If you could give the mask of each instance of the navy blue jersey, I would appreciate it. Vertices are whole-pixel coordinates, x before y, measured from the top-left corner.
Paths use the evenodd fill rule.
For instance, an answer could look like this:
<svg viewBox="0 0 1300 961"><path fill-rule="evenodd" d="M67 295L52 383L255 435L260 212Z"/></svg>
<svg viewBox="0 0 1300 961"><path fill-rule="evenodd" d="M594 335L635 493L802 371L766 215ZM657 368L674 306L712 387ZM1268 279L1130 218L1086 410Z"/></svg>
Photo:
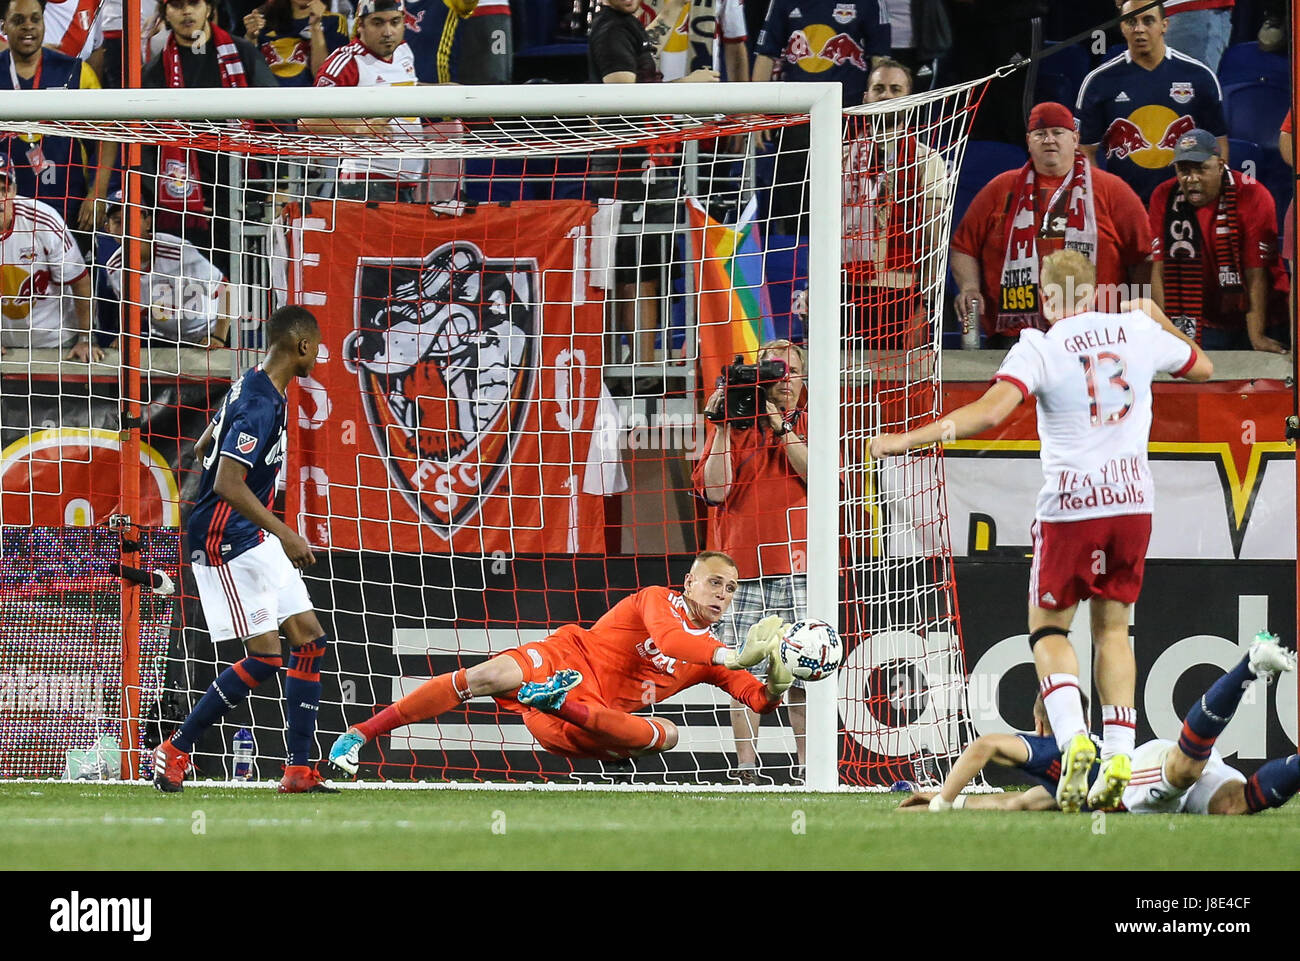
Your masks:
<svg viewBox="0 0 1300 961"><path fill-rule="evenodd" d="M245 482L255 496L269 507L274 499L276 481L286 450L286 400L260 366L248 371L230 390L216 416L212 446L204 459L199 493L187 527L192 561L217 566L262 543L266 535L262 529L230 507L213 490L220 457L231 457L248 467Z"/></svg>
<svg viewBox="0 0 1300 961"><path fill-rule="evenodd" d="M456 35L462 19L450 11L444 0L406 0L404 6L405 28L404 39L414 54L417 77L420 82L432 84L449 82L458 80Z"/></svg>
<svg viewBox="0 0 1300 961"><path fill-rule="evenodd" d="M756 52L779 62L782 80L830 82L840 82L842 86L842 105L849 106L860 104L865 90L872 56L888 56L891 48L891 30L889 22L877 0L772 0L765 23L759 34Z"/></svg>
<svg viewBox="0 0 1300 961"><path fill-rule="evenodd" d="M1106 169L1124 179L1146 204L1156 186L1172 175L1173 148L1181 136L1191 129L1202 128L1217 136L1226 136L1221 87L1213 72L1200 62L1167 46L1165 59L1151 72L1133 62L1128 50L1089 73L1081 85L1076 109L1080 144L1098 144L1097 161Z"/></svg>
<svg viewBox="0 0 1300 961"><path fill-rule="evenodd" d="M1054 737L1019 734L1018 736L1030 751L1028 760L1017 767L1036 783L1044 787L1055 796L1061 771L1061 752ZM1100 764L1095 763L1089 771L1088 780L1089 786L1096 779Z"/></svg>

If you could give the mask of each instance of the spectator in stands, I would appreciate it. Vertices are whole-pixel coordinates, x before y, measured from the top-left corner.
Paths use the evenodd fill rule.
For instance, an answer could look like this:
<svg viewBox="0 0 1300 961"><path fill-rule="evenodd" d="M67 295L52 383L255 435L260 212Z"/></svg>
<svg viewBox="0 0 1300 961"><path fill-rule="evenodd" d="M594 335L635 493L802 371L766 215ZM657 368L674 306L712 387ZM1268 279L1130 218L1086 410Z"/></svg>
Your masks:
<svg viewBox="0 0 1300 961"><path fill-rule="evenodd" d="M683 5L676 21L667 35L658 57L658 66L664 82L673 82L698 69L725 70L726 81L735 82L748 82L750 78L750 65L746 46L747 34L742 0L714 0L706 14L693 4ZM659 17L659 11L667 0L643 0L637 17L648 29Z"/></svg>
<svg viewBox="0 0 1300 961"><path fill-rule="evenodd" d="M18 196L15 166L8 156L0 156L0 341L0 353L6 347L41 349L56 348L66 351L65 358L84 362L103 358L103 351L91 342L91 280L81 253L62 218L52 208L34 199Z"/></svg>
<svg viewBox="0 0 1300 961"><path fill-rule="evenodd" d="M674 223L678 204L677 168L671 161L674 148L626 149L592 157L590 193L597 198L622 201L620 236L615 249L615 331L628 333L631 342L626 360L647 364L655 359L655 340L659 326L659 282L668 260L668 227ZM657 83L663 79L658 59L684 9L685 0L666 0L647 29L636 16L642 0L604 0L594 19L588 41L589 81L597 83ZM708 67L691 71L673 82L717 82L718 72ZM616 344L609 355L619 357ZM651 230L633 229L650 224Z"/></svg>
<svg viewBox="0 0 1300 961"><path fill-rule="evenodd" d="M212 348L228 347L232 310L229 290L224 275L191 244L177 236L154 232L152 212L146 209L141 211L140 261L142 274L140 287L148 321L148 333L156 346L163 343ZM107 259L105 278L114 299L120 304L124 298L124 248L120 241L124 231L124 218L120 195L116 193L106 212L107 230L119 239L117 248ZM115 326L108 328L106 311L100 310L101 326L115 335L120 331L120 311Z"/></svg>
<svg viewBox="0 0 1300 961"><path fill-rule="evenodd" d="M88 64L95 71L97 79L104 75L104 30L99 8L102 0L48 0L44 8L45 45L67 56L77 58Z"/></svg>
<svg viewBox="0 0 1300 961"><path fill-rule="evenodd" d="M918 262L917 250L938 250L942 243L940 218L948 193L948 172L941 156L904 126L900 114L887 114L854 120L850 130L866 130L870 136L844 144L842 258L845 281L844 305L854 313L847 330L875 349L909 349L924 341L929 325L922 292L938 281L932 274L938 258L930 255ZM870 105L910 95L913 75L901 62L885 58L871 71L863 101Z"/></svg>
<svg viewBox="0 0 1300 961"><path fill-rule="evenodd" d="M988 348L1006 349L1014 344L1022 327L1047 329L1038 296L1038 270L1044 256L1068 247L1084 253L1096 266L1097 282L1103 293L1121 293L1125 284L1148 282L1151 239L1141 202L1132 189L1115 175L1094 167L1079 148L1073 115L1066 106L1048 101L1032 108L1027 143L1030 159L1022 169L999 174L976 195L952 238L950 264L958 290L956 311L963 323L971 319L971 303L977 305Z"/></svg>
<svg viewBox="0 0 1300 961"><path fill-rule="evenodd" d="M513 45L512 18L509 0L406 0L406 40L414 54L418 79L423 83L510 84L513 70Z"/></svg>
<svg viewBox="0 0 1300 961"><path fill-rule="evenodd" d="M96 199L106 197L117 153L114 142L80 141L66 137L32 134L4 138L1 150L14 161L18 192L52 206L66 223L86 232L93 229ZM101 86L93 70L81 60L44 47L46 0L0 0L0 18L10 46L0 54L0 89L97 89ZM88 179L86 171L93 161L94 174Z"/></svg>
<svg viewBox="0 0 1300 961"><path fill-rule="evenodd" d="M189 88L220 87L232 88L278 86L275 77L258 49L245 39L233 37L215 23L215 8L211 0L165 0L159 4L159 12L170 31L163 50L145 66L142 76L142 86L146 88L182 87Z"/></svg>
<svg viewBox="0 0 1300 961"><path fill-rule="evenodd" d="M1221 156L1218 140L1209 131L1194 129L1182 135L1174 147L1174 177L1157 187L1150 201L1150 219L1154 240L1153 298L1180 329L1207 350L1235 349L1285 353L1285 307L1286 277L1277 261L1276 208L1270 192L1255 180L1231 171Z"/></svg>
<svg viewBox="0 0 1300 961"><path fill-rule="evenodd" d="M765 82L773 80L779 62L781 81L840 82L843 106L857 105L862 100L873 58L888 56L891 48L890 24L877 0L862 0L847 4L832 0L772 0L764 26L758 37L752 81ZM807 200L806 185L809 130L805 123L781 129L770 204L770 215L783 222L773 226L788 234L807 233ZM764 146L772 140L770 131L756 134L756 144Z"/></svg>
<svg viewBox="0 0 1300 961"><path fill-rule="evenodd" d="M801 348L784 339L761 345L757 360L778 360L786 365L786 377L766 387L766 410L747 423L712 419L727 412L725 391L719 387L707 400L704 452L693 469L693 487L710 507L710 549L726 551L734 560L741 578L731 605L720 623L719 638L730 648L738 650L751 626L766 616L775 614L792 623L806 616L807 413L804 387L806 356ZM733 700L731 712L740 781L755 784L758 775L755 749L760 716ZM805 693L798 681L788 700L799 765L804 765ZM762 662L751 670L761 674Z"/></svg>
<svg viewBox="0 0 1300 961"><path fill-rule="evenodd" d="M1077 103L1080 143L1090 162L1101 165L1124 179L1146 203L1157 184L1164 180L1174 145L1182 134L1193 128L1205 128L1221 138L1221 155L1227 157L1226 125L1222 105L1222 92L1215 74L1199 61L1165 44L1167 22L1162 5L1137 13L1149 0L1125 0L1120 10L1125 16L1121 26L1128 50L1087 74L1080 88Z"/></svg>
<svg viewBox="0 0 1300 961"><path fill-rule="evenodd" d="M158 12L168 29L161 49L144 68L141 81L144 88L216 88L277 87L277 82L260 51L245 39L234 37L215 23L215 0L160 0ZM227 164L218 163L215 153L167 145L147 151L144 168L155 173L156 228L181 235L209 254L222 270L228 269L233 244Z"/></svg>
<svg viewBox="0 0 1300 961"><path fill-rule="evenodd" d="M951 45L950 24L945 5L939 0L879 0L891 27L891 58L905 66L912 74L914 89L918 92L929 91L934 81L939 59L947 53Z"/></svg>
<svg viewBox="0 0 1300 961"><path fill-rule="evenodd" d="M246 39L260 49L280 86L312 86L316 75L330 53L349 43L346 20L342 15L329 12L327 4L321 0L270 0L244 17L243 24Z"/></svg>
<svg viewBox="0 0 1300 961"><path fill-rule="evenodd" d="M319 87L375 87L413 85L418 83L414 55L404 39L406 15L402 0L358 0L356 21L357 37L353 42L332 53L316 76L315 85ZM421 201L428 167L422 158L345 158L341 165L337 195L342 199L381 201ZM305 130L327 134L394 135L406 133L418 135L421 128L418 121L406 121L393 118L349 118L345 119L304 119L299 123Z"/></svg>
<svg viewBox="0 0 1300 961"><path fill-rule="evenodd" d="M465 23L475 11L479 0L404 0L405 26L404 41L412 51L417 77L420 83L434 84L456 82Z"/></svg>
<svg viewBox="0 0 1300 961"><path fill-rule="evenodd" d="M1165 0L1164 7L1169 21L1164 40L1175 49L1202 62L1213 72L1217 72L1222 56L1230 42L1234 0Z"/></svg>

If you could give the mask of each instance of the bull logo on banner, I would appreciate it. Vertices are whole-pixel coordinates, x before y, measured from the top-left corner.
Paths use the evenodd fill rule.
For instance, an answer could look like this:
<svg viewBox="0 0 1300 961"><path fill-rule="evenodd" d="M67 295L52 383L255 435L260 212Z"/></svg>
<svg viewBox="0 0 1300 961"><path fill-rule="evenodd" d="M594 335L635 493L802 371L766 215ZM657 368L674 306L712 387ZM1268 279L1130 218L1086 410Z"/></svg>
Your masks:
<svg viewBox="0 0 1300 961"><path fill-rule="evenodd" d="M472 243L457 241L442 244L423 258L361 258L356 275L356 327L342 343L346 370L357 375L368 423L391 480L422 521L447 541L475 515L508 472L508 466L535 391L540 350L538 309L539 273L536 259L491 259Z"/></svg>

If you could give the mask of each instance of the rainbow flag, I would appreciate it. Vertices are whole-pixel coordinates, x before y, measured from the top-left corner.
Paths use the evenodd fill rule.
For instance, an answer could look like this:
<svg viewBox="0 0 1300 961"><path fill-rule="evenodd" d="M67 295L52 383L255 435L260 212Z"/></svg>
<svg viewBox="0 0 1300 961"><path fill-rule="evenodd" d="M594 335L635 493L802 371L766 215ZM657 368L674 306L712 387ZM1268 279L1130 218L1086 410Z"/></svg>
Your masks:
<svg viewBox="0 0 1300 961"><path fill-rule="evenodd" d="M775 337L770 300L765 284L763 253L758 225L755 221L758 199L752 198L740 215L735 226L721 225L710 216L697 199L687 197L686 202L689 217L691 245L690 254L694 269L698 330L698 354L702 383L707 392L722 368L730 364L737 354L743 355L746 362L754 362L758 346Z"/></svg>

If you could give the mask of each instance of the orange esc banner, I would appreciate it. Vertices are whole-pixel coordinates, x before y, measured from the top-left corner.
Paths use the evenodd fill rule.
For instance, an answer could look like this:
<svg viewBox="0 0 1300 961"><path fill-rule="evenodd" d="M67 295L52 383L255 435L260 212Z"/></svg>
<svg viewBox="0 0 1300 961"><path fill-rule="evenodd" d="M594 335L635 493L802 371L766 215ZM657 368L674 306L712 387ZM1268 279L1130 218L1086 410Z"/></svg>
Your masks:
<svg viewBox="0 0 1300 961"><path fill-rule="evenodd" d="M277 241L289 267L281 286L289 301L310 307L322 323L323 352L312 377L300 384L286 467L287 507L314 546L376 551L506 554L599 551L603 544L603 499L582 489L601 390L602 291L590 287L584 266L588 225L595 208L584 202L539 201L475 207L458 216L444 216L415 204L322 203L286 209Z"/></svg>

